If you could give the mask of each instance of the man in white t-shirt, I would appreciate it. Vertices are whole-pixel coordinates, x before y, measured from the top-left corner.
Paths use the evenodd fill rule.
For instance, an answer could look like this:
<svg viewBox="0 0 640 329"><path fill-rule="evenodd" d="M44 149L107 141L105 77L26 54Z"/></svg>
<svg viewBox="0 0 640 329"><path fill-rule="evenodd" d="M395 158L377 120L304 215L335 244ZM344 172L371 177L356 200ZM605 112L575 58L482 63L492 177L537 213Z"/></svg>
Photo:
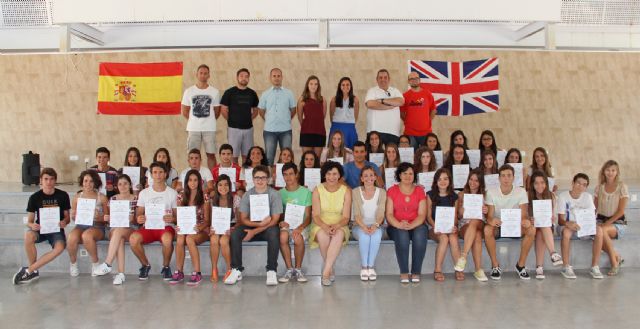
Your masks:
<svg viewBox="0 0 640 329"><path fill-rule="evenodd" d="M526 260L535 238L536 230L532 221L528 215L528 197L526 191L521 187L514 186L514 169L510 165L506 164L499 168L499 175L500 187L487 189L485 203L488 207L487 220L484 230L486 247L491 260L492 266L491 278L495 280L501 279L502 270L499 264L496 253L496 235L499 236L501 223L501 209L520 209L521 213L521 234L522 238L521 243L520 257L516 265L516 269L519 277L524 280L529 280L530 278L526 268Z"/></svg>
<svg viewBox="0 0 640 329"><path fill-rule="evenodd" d="M389 86L390 80L389 72L385 69L380 69L377 73L376 80L377 86L371 88L367 91L365 102L367 109L367 132L378 131L382 143L397 143L401 132L402 121L399 107L404 105L404 99L402 93L396 88Z"/></svg>
<svg viewBox="0 0 640 329"><path fill-rule="evenodd" d="M131 234L129 240L132 251L140 261L141 265L139 276L139 280L147 280L151 267L144 250L143 245L158 241L162 244L163 264L161 274L164 280L170 280L172 275L170 267L170 263L173 250L173 241L175 234L174 225L176 222L177 195L176 191L166 185L166 166L162 163L155 162L150 165L151 176L154 182L152 187L147 188L141 191L138 197L137 203L136 214L137 223L143 226ZM164 205L164 213L163 220L165 224L164 229L149 229L145 224L148 219L145 209L152 206L150 205Z"/></svg>
<svg viewBox="0 0 640 329"><path fill-rule="evenodd" d="M595 214L596 209L593 196L586 191L589 184L589 177L583 173L578 173L573 178L571 190L560 193L558 197L557 207L558 221L558 232L562 238L561 247L564 267L560 272L566 279L575 279L576 276L570 264L570 247L572 238L580 228L575 219L577 210L586 209L591 211ZM596 226L596 234L590 238L593 238L592 255L592 262L590 272L591 276L595 279L604 279L599 267L599 262L603 244L603 231L601 226Z"/></svg>
<svg viewBox="0 0 640 329"><path fill-rule="evenodd" d="M174 184L173 187L179 194L184 188L185 183L187 180L186 175L188 171L193 170L198 170L202 179L202 185L204 190L207 194L214 189L213 188L214 183L212 174L210 169L201 166L201 153L199 149L195 148L189 151L188 157L188 161L189 167L185 169L179 174L178 179Z"/></svg>
<svg viewBox="0 0 640 329"><path fill-rule="evenodd" d="M214 167L216 163L216 159L215 154L217 149L215 140L216 128L216 121L220 114L220 94L218 90L208 84L210 74L209 67L203 64L198 67L196 76L197 80L196 84L186 89L183 95L182 102L182 115L188 120L186 129L188 133L187 145L187 149L190 150L195 148L199 149L203 143L207 156L207 164L210 169Z"/></svg>

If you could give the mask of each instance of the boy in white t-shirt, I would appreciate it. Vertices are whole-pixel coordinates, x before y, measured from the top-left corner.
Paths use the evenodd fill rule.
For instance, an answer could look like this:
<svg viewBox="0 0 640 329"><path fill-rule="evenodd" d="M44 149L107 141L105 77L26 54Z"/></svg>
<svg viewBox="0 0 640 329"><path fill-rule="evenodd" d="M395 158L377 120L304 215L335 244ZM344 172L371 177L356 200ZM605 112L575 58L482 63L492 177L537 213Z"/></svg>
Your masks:
<svg viewBox="0 0 640 329"><path fill-rule="evenodd" d="M186 89L183 95L182 102L182 115L188 120L186 129L188 133L187 145L188 151L195 148L199 149L203 143L207 156L207 162L209 169L213 168L216 163L216 159L215 154L217 149L215 141L216 127L216 121L220 114L220 94L218 90L208 84L210 73L209 67L203 63L197 69L196 77L197 81L195 85Z"/></svg>
<svg viewBox="0 0 640 329"><path fill-rule="evenodd" d="M179 194L184 188L184 184L186 175L188 171L192 170L198 170L202 178L203 182L202 186L205 190L204 193L209 194L214 188L214 183L212 174L210 169L201 166L201 154L199 149L190 149L188 156L188 161L189 167L183 170L178 176L178 180L174 182L173 187Z"/></svg>
<svg viewBox="0 0 640 329"><path fill-rule="evenodd" d="M485 203L488 207L487 220L484 230L486 248L491 259L492 267L491 278L495 280L501 279L502 269L500 268L496 253L496 235L499 235L500 229L499 228L502 223L500 216L502 209L521 209L521 231L522 237L520 255L516 268L519 277L524 280L529 280L530 278L525 265L528 254L534 242L536 230L533 223L528 215L528 199L526 191L521 187L514 186L514 169L510 165L506 164L499 168L498 172L499 176L500 186L487 190Z"/></svg>
<svg viewBox="0 0 640 329"><path fill-rule="evenodd" d="M138 197L136 213L137 223L144 226L132 233L129 239L131 249L141 263L139 276L139 280L147 280L151 267L144 250L143 245L158 241L162 244L163 264L161 273L164 280L170 280L172 275L171 269L169 267L173 250L173 241L175 234L174 226L176 222L177 194L176 191L166 185L166 166L162 163L155 162L150 165L150 169L154 183L152 187L147 188L141 191ZM152 204L159 204L164 205L164 213L163 220L165 223L164 229L148 229L145 224L147 220L145 209Z"/></svg>
<svg viewBox="0 0 640 329"><path fill-rule="evenodd" d="M575 211L581 209L589 209L595 213L596 208L594 204L593 196L586 191L589 184L589 177L583 173L578 173L573 178L571 190L560 193L558 197L558 232L562 237L561 247L564 267L560 272L566 279L575 279L576 277L571 265L569 263L571 239L580 228L575 219ZM596 234L592 237L593 241L592 252L592 262L590 272L591 276L595 279L603 279L603 276L598 266L603 244L603 231L601 226L596 226Z"/></svg>

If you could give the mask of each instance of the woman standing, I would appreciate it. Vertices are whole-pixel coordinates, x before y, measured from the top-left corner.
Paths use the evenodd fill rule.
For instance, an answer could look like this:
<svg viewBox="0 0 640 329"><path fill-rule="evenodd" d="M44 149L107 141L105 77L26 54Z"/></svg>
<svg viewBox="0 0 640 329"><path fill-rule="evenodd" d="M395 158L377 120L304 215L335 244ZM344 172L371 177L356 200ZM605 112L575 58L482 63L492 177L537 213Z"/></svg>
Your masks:
<svg viewBox="0 0 640 329"><path fill-rule="evenodd" d="M354 144L358 139L355 123L357 122L359 110L359 101L358 97L354 95L352 82L349 77L342 77L339 82L336 94L330 101L330 113L331 123L330 134L337 130L343 132L346 147L352 149Z"/></svg>
<svg viewBox="0 0 640 329"><path fill-rule="evenodd" d="M319 156L326 141L326 132L324 124L326 113L326 103L321 94L321 86L318 77L311 75L306 82L304 90L298 101L296 110L298 119L301 126L300 137L300 145L303 151L313 150Z"/></svg>
<svg viewBox="0 0 640 329"><path fill-rule="evenodd" d="M321 282L323 286L330 286L335 279L333 266L341 250L342 246L346 244L349 238L349 231L348 224L350 219L351 201L351 194L348 187L340 183L340 179L343 175L343 171L342 166L338 163L329 161L322 166L321 171L322 183L313 191L312 200L312 216L313 224L310 231L311 248L319 248L324 261Z"/></svg>

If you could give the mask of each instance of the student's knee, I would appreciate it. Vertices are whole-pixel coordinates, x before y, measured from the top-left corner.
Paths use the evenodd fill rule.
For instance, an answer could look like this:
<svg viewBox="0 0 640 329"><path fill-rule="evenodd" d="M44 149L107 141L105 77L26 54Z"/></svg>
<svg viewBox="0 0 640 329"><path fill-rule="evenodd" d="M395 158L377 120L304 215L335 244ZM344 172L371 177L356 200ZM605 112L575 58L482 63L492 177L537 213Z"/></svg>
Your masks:
<svg viewBox="0 0 640 329"><path fill-rule="evenodd" d="M295 246L304 245L304 239L303 237L299 235L300 236L294 236L293 241Z"/></svg>
<svg viewBox="0 0 640 329"><path fill-rule="evenodd" d="M55 256L57 256L63 253L65 249L65 243L62 241L57 241L54 246L52 252Z"/></svg>
<svg viewBox="0 0 640 329"><path fill-rule="evenodd" d="M132 247L137 247L141 245L143 241L143 237L139 233L135 232L131 234L129 238L129 242Z"/></svg>
<svg viewBox="0 0 640 329"><path fill-rule="evenodd" d="M494 237L494 227L490 225L486 225L484 228L484 231L485 239L493 239Z"/></svg>
<svg viewBox="0 0 640 329"><path fill-rule="evenodd" d="M288 245L289 241L289 232L285 231L281 231L279 237L281 245Z"/></svg>
<svg viewBox="0 0 640 329"><path fill-rule="evenodd" d="M92 230L88 229L90 230L85 230L81 235L81 239L83 243L83 244L92 243L97 239L94 238L94 234L93 230Z"/></svg>
<svg viewBox="0 0 640 329"><path fill-rule="evenodd" d="M173 241L173 234L166 232L161 236L161 242L163 246L167 246L172 245ZM184 246L184 237L182 240L182 246Z"/></svg>
<svg viewBox="0 0 640 329"><path fill-rule="evenodd" d="M523 235L530 238L535 238L537 230L533 226L529 226L527 229L523 228Z"/></svg>
<svg viewBox="0 0 640 329"><path fill-rule="evenodd" d="M604 232L601 226L596 226L596 237L599 237L603 236Z"/></svg>
<svg viewBox="0 0 640 329"><path fill-rule="evenodd" d="M215 234L210 236L210 245L212 246L217 245L219 244L221 239L220 238L218 235Z"/></svg>
<svg viewBox="0 0 640 329"><path fill-rule="evenodd" d="M35 244L35 243L37 239L37 235L34 231L28 230L30 231L26 231L24 235L24 240L25 244Z"/></svg>

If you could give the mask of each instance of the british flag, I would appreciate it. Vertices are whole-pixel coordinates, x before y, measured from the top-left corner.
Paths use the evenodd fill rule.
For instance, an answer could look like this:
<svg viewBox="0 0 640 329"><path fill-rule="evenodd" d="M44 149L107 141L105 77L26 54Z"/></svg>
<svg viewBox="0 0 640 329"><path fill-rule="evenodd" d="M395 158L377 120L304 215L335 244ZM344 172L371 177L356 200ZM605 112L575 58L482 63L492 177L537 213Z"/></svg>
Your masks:
<svg viewBox="0 0 640 329"><path fill-rule="evenodd" d="M421 86L431 91L433 95L438 115L455 116L494 112L499 110L499 83L498 58L491 58L487 59L459 62L409 60L409 72L417 72L421 80Z"/></svg>

